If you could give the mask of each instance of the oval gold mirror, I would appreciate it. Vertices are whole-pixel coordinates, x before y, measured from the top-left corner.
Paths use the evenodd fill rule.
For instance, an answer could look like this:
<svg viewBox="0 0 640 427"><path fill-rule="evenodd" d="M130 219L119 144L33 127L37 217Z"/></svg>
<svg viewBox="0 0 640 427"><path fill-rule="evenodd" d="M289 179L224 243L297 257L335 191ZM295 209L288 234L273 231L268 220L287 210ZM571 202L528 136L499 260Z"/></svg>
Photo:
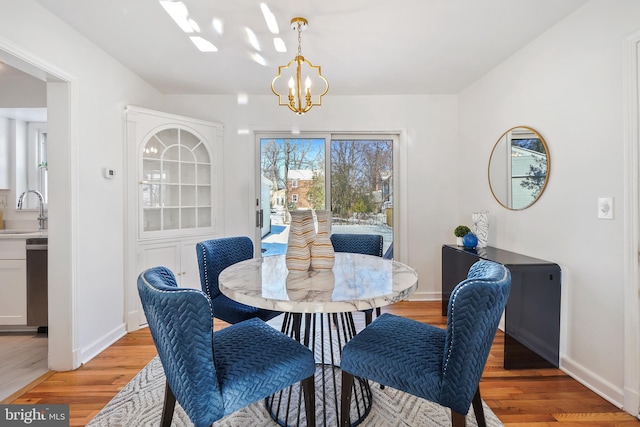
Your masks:
<svg viewBox="0 0 640 427"><path fill-rule="evenodd" d="M498 202L507 209L516 210L526 209L537 201L543 192L547 184L550 170L550 158L547 144L540 134L532 128L521 126L509 129L498 139L491 153L488 173L490 187L493 195Z"/></svg>

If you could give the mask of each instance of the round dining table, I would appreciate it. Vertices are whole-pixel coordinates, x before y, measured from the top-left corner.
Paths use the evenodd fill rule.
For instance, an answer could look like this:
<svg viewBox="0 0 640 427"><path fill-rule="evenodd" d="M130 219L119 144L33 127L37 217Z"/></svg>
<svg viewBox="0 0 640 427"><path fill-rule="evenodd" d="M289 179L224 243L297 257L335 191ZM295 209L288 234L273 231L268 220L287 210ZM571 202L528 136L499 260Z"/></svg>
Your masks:
<svg viewBox="0 0 640 427"><path fill-rule="evenodd" d="M351 313L381 307L406 299L418 288L418 277L415 270L401 262L368 255L349 253L335 253L335 264L331 270L317 271L288 271L284 255L279 255L242 261L223 270L219 277L219 289L226 296L238 302L260 308L284 312L281 330L306 345L313 351L317 362L316 377L316 425L338 425L340 405L340 376L339 361L343 345L358 332ZM267 408L273 419L281 426L305 426L302 394L299 386L294 386L266 399ZM360 424L369 413L373 400L368 380L358 379L354 386L350 416L353 426Z"/></svg>

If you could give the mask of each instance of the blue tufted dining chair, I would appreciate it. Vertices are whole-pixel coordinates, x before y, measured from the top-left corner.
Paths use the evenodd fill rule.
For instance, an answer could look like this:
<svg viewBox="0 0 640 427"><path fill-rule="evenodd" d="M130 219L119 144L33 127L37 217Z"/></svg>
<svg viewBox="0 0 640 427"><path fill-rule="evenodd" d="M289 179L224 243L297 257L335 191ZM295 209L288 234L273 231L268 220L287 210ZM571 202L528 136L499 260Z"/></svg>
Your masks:
<svg viewBox="0 0 640 427"><path fill-rule="evenodd" d="M220 292L218 280L220 273L226 268L236 263L253 258L254 247L252 242L247 236L237 236L208 240L197 243L196 248L202 290L210 296L214 309L214 316L219 319L232 324L255 317L267 321L281 314L281 312L257 308L234 301Z"/></svg>
<svg viewBox="0 0 640 427"><path fill-rule="evenodd" d="M472 403L479 427L486 426L479 387L479 383L503 311L506 305L511 285L510 271L502 265L489 261L481 260L471 266L467 279L459 283L452 292L448 307L446 330L416 321L385 313L344 346L341 360L342 378L342 426L349 426L349 410L354 376L365 378L431 401L451 409L453 427L465 427L466 415Z"/></svg>
<svg viewBox="0 0 640 427"><path fill-rule="evenodd" d="M331 241L335 252L356 253L381 257L383 257L383 236L378 234L343 234L337 233L330 236ZM372 322L372 309L364 310L365 315L365 324L368 325ZM376 308L376 316L380 316L381 311L380 308Z"/></svg>
<svg viewBox="0 0 640 427"><path fill-rule="evenodd" d="M315 364L313 355L309 349L260 320L255 318L229 326L217 332L213 332L213 308L209 297L200 290L188 288L178 288L173 273L165 267L155 267L140 273L137 284L138 290L153 339L161 361L166 378L165 395L161 426L171 425L176 399L195 426L209 426L215 421L298 382L302 382L308 425L315 426L314 380Z"/></svg>

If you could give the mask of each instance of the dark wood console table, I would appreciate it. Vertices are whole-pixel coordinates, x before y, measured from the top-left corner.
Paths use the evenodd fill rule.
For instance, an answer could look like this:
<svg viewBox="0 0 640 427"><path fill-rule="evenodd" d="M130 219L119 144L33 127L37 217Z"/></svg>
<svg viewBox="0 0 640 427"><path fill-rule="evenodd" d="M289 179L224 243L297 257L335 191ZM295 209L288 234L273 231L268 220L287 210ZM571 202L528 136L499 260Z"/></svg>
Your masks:
<svg viewBox="0 0 640 427"><path fill-rule="evenodd" d="M559 367L560 308L561 300L561 271L558 264L491 247L475 249L467 249L453 245L442 245L442 314L446 315L450 295L456 285L467 277L470 266L481 258L505 265L510 270L512 278L511 290L505 311L505 331L504 364L505 369Z"/></svg>

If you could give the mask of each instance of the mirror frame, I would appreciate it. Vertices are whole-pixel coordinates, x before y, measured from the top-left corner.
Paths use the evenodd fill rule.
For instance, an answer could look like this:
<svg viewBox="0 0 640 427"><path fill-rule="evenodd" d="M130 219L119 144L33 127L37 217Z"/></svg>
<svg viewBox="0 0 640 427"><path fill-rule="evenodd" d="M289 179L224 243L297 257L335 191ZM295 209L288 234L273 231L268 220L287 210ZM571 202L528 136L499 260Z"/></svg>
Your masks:
<svg viewBox="0 0 640 427"><path fill-rule="evenodd" d="M539 132L528 126L514 126L503 133L497 140L492 149L489 160L488 167L488 179L490 190L494 198L500 205L509 210L517 211L527 209L536 203L540 198L544 192L549 181L551 166L551 161L549 148L545 140ZM504 203L499 199L494 190L494 187L491 182L491 166L496 149L502 140L506 135L516 129L524 129L531 132L539 139L543 146L546 154L547 164L546 175L542 187L534 200L525 206L518 208L510 207Z"/></svg>

